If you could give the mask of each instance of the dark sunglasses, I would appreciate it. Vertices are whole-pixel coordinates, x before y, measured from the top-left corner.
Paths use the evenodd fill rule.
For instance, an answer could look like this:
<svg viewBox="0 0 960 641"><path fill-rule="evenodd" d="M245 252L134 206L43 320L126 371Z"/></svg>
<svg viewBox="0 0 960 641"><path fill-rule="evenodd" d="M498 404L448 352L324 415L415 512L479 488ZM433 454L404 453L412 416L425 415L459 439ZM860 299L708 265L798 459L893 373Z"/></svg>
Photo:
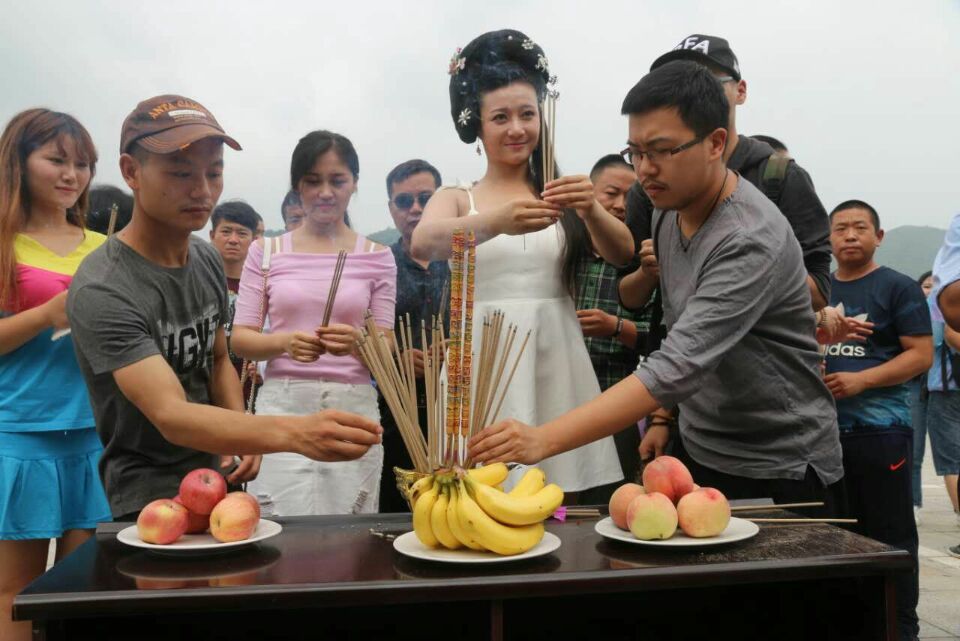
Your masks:
<svg viewBox="0 0 960 641"><path fill-rule="evenodd" d="M414 196L407 193L402 193L395 196L393 200L396 207L400 209L410 209L414 204ZM416 200L423 209L426 206L433 194L433 192L421 192L416 196Z"/></svg>

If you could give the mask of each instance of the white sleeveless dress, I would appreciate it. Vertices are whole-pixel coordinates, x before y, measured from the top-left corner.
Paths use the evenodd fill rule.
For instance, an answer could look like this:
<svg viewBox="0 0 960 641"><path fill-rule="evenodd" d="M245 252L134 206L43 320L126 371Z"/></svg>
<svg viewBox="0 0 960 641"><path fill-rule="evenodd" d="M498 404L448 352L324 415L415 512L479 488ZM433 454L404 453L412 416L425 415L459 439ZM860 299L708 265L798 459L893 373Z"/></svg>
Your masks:
<svg viewBox="0 0 960 641"><path fill-rule="evenodd" d="M533 426L542 425L591 400L601 393L576 315L575 304L561 281L564 229L558 224L535 233L520 236L500 235L477 246L474 321L474 345L479 346L484 316L501 309L506 324L512 323L518 327L514 350L518 348L528 329L533 331L496 420L512 418ZM566 491L573 492L623 480L613 437L607 437L571 451L544 460L538 465L546 474L548 482L556 483ZM526 469L522 466L512 472L506 486L512 487ZM470 202L469 216L477 213L471 189L460 188L467 192Z"/></svg>

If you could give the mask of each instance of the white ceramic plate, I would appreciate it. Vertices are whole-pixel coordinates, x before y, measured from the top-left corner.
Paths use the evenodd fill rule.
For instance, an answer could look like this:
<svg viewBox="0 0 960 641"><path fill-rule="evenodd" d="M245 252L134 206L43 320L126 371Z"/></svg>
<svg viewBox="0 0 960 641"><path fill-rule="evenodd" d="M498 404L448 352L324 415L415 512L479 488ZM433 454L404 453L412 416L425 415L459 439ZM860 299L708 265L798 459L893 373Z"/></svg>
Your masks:
<svg viewBox="0 0 960 641"><path fill-rule="evenodd" d="M122 543L135 547L147 549L159 553L178 556L201 555L213 554L249 545L278 535L282 530L282 526L278 523L261 518L251 537L242 541L219 543L210 533L184 535L172 544L164 545L153 544L144 542L139 538L136 525L129 526L117 533L117 539Z"/></svg>
<svg viewBox="0 0 960 641"><path fill-rule="evenodd" d="M411 531L400 536L394 540L394 548L400 553L406 556L423 560L447 563L476 564L499 563L515 561L537 557L551 553L560 547L561 543L560 538L549 532L545 532L543 537L539 543L531 549L524 553L510 556L504 556L489 552L484 552L466 549L450 550L443 548L437 549L429 548L420 542L415 533Z"/></svg>
<svg viewBox="0 0 960 641"><path fill-rule="evenodd" d="M647 541L638 539L629 532L618 528L613 522L611 518L607 517L595 524L595 532L606 538L639 545L659 547L702 547L726 544L751 538L759 532L759 527L756 523L732 516L726 530L717 536L705 538L694 538L686 536L679 528L672 538L664 540L651 540Z"/></svg>

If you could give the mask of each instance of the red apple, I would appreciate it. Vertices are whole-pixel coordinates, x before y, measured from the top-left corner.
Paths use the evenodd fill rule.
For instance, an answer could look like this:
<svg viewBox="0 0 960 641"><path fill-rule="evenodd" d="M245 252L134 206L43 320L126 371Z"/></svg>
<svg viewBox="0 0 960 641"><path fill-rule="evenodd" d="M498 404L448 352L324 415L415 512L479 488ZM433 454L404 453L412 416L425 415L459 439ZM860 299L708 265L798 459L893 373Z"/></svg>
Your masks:
<svg viewBox="0 0 960 641"><path fill-rule="evenodd" d="M246 540L253 534L259 521L258 511L246 497L235 495L225 498L217 504L210 515L210 532L217 541L228 542Z"/></svg>
<svg viewBox="0 0 960 641"><path fill-rule="evenodd" d="M209 515L204 515L193 512L188 509L188 526L186 532L188 534L195 534L204 533L209 527ZM178 495L171 500L183 506L183 503L179 495Z"/></svg>
<svg viewBox="0 0 960 641"><path fill-rule="evenodd" d="M138 536L143 542L164 545L173 543L183 535L187 530L189 515L186 508L170 499L159 499L150 503L142 509L137 520Z"/></svg>
<svg viewBox="0 0 960 641"><path fill-rule="evenodd" d="M261 511L259 503L255 497L251 494L246 492L240 491L236 491L228 494L227 497L230 497L234 496L242 498L245 500L249 501L251 505L255 508L258 522L261 516Z"/></svg>
<svg viewBox="0 0 960 641"><path fill-rule="evenodd" d="M227 492L226 482L221 474L213 470L205 468L200 468L190 472L182 479L179 490L179 495L184 506L196 514L209 515L217 504L224 498Z"/></svg>

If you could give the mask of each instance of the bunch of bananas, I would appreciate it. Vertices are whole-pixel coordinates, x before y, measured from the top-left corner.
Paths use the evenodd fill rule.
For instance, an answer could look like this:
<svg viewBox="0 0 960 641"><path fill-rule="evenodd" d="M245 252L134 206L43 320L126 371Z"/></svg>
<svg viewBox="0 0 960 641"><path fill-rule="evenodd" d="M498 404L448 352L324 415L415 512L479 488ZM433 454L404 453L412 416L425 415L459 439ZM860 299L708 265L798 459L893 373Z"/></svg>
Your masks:
<svg viewBox="0 0 960 641"><path fill-rule="evenodd" d="M530 468L510 493L504 493L499 486L507 478L508 470L504 464L499 463L478 468L443 470L418 480L411 489L414 531L420 542L431 548L443 547L450 549L468 548L507 556L523 553L537 545L544 535L543 522L563 503L563 490L556 484L545 485L545 474L538 468Z"/></svg>

